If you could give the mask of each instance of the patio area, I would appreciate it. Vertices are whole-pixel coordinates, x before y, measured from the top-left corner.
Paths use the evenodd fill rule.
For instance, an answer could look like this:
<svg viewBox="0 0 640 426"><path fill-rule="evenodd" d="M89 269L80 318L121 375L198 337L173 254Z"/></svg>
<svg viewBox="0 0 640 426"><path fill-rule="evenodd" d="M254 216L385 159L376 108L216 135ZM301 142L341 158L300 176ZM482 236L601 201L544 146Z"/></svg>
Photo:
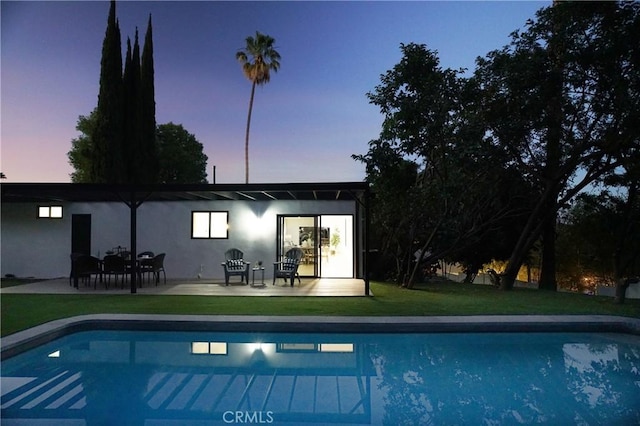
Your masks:
<svg viewBox="0 0 640 426"><path fill-rule="evenodd" d="M137 289L137 294L154 295L187 295L210 296L282 296L345 297L364 296L365 286L364 281L360 279L340 279L302 278L300 283L296 280L294 287L280 279L273 286L270 280L265 280L265 284L245 285L234 279L227 287L222 279L199 279L186 280L168 279L165 285L162 280L158 286L145 282L143 287ZM112 282L107 290L104 284L99 282L95 291L92 283L89 287L81 283L78 289L70 286L68 277L64 277L4 288L0 290L0 294L131 294L129 282L125 282L123 290Z"/></svg>

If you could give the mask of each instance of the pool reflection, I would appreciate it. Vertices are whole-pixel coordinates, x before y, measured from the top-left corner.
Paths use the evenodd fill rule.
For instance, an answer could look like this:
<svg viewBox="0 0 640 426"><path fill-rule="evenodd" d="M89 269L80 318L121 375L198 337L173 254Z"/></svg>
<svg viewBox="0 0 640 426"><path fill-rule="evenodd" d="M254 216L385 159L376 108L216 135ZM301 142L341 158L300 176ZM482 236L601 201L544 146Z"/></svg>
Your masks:
<svg viewBox="0 0 640 426"><path fill-rule="evenodd" d="M374 360L384 397L384 424L549 424L640 424L640 347L638 337L620 336L623 340L615 341L606 335L593 336L576 334L549 335L523 334L519 335L468 335L453 344L447 339L425 339L409 352L387 345L376 345Z"/></svg>
<svg viewBox="0 0 640 426"><path fill-rule="evenodd" d="M272 424L479 424L512 424L531 423L564 424L640 424L640 339L636 336L605 334L415 334L404 335L342 334L169 333L159 332L98 331L73 334L2 362L2 422L8 424L19 419L63 420L65 424Z"/></svg>

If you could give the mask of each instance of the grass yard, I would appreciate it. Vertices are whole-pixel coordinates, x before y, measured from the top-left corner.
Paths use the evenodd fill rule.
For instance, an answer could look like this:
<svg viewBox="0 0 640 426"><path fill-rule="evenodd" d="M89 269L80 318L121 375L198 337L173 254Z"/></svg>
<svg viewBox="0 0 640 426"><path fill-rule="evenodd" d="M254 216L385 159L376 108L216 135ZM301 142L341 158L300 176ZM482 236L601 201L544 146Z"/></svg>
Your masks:
<svg viewBox="0 0 640 426"><path fill-rule="evenodd" d="M102 313L153 314L265 315L378 316L481 315L518 314L593 314L614 315L640 318L640 300L627 300L624 305L616 305L611 298L523 289L503 292L489 286L464 284L443 281L419 285L416 289L407 290L388 283L372 282L371 287L374 297L237 297L201 296L115 295L49 295L3 294L0 299L1 309L1 320L0 335L4 336L51 320L78 315Z"/></svg>

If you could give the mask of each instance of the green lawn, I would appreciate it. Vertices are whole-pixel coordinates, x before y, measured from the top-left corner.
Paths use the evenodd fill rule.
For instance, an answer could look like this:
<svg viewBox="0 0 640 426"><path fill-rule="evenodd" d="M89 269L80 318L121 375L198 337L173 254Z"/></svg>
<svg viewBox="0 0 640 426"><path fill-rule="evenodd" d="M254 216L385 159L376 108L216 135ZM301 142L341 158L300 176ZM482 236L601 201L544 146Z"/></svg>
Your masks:
<svg viewBox="0 0 640 426"><path fill-rule="evenodd" d="M151 314L186 314L289 315L418 316L441 315L538 314L596 314L615 315L640 318L640 300L627 300L624 305L616 305L610 298L522 289L504 292L489 286L441 282L422 284L415 290L401 289L392 284L373 282L370 287L375 297L239 297L193 296L125 295L44 295L2 294L1 299L1 321L0 334L4 336L42 323L61 318L85 314L106 313Z"/></svg>

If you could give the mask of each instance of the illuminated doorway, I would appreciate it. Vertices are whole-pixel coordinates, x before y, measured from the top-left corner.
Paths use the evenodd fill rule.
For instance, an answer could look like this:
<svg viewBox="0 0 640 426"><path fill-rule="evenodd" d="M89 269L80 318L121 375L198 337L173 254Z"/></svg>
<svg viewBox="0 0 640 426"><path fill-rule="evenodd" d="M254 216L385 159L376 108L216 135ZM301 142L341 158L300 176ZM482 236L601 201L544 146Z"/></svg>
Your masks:
<svg viewBox="0 0 640 426"><path fill-rule="evenodd" d="M304 253L298 271L301 277L350 278L354 277L354 242L353 215L325 215L289 216L283 215L278 217L278 258L282 257L290 248L297 247L302 249Z"/></svg>

